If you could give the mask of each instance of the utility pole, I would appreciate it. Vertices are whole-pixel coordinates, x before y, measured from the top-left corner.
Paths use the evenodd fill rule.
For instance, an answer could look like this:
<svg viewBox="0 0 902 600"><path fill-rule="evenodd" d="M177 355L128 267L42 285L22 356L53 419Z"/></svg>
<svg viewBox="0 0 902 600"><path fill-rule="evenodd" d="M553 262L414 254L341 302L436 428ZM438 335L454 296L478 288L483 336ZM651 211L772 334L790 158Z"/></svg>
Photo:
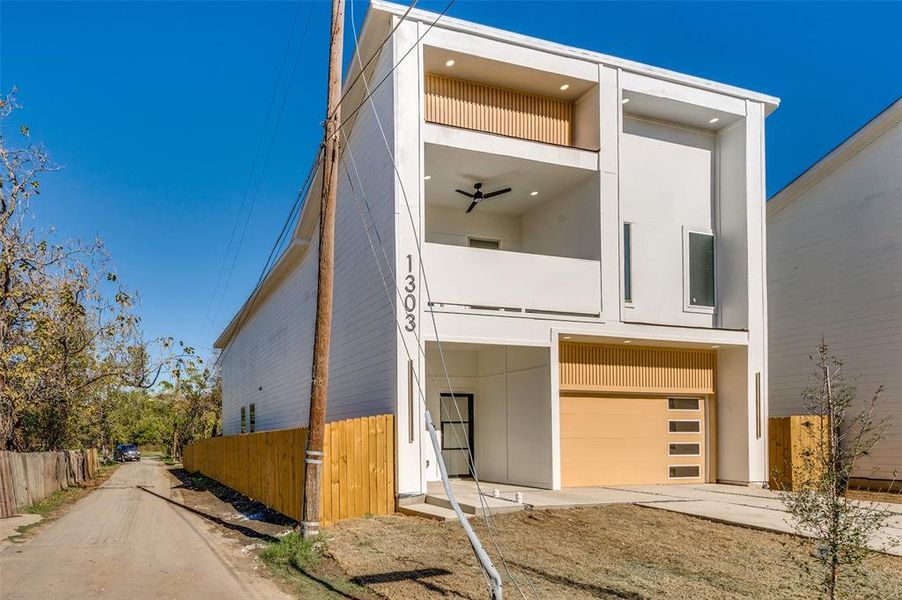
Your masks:
<svg viewBox="0 0 902 600"><path fill-rule="evenodd" d="M302 537L307 538L318 535L321 510L320 487L323 457L325 418L328 384L333 292L335 208L338 179L338 158L339 152L338 129L340 122L340 100L343 39L344 0L332 0L331 31L326 120L324 124L325 131L320 222L319 260L311 392L309 407L308 434L305 458L305 482L302 512Z"/></svg>

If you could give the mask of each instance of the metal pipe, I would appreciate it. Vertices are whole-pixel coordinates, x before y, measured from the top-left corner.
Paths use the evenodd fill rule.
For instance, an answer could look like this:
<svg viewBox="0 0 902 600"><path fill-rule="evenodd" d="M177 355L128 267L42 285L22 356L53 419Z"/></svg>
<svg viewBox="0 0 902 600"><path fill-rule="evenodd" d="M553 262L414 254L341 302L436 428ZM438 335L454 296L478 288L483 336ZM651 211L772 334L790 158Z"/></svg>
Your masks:
<svg viewBox="0 0 902 600"><path fill-rule="evenodd" d="M445 492L451 505L467 536L479 563L489 579L492 587L491 600L502 600L502 581L500 576L460 507L453 493L441 452L440 444L428 408L425 412L426 425L435 454Z"/></svg>

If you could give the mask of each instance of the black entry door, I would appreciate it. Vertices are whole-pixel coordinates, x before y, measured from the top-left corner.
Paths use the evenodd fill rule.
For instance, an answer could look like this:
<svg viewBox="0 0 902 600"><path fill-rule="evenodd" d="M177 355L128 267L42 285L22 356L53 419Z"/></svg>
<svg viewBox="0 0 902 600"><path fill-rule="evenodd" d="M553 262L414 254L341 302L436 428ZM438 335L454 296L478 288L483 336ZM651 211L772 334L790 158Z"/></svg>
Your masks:
<svg viewBox="0 0 902 600"><path fill-rule="evenodd" d="M473 394L461 394L441 393L440 398L440 426L442 437L442 455L449 476L465 476L472 475L468 452L473 452Z"/></svg>

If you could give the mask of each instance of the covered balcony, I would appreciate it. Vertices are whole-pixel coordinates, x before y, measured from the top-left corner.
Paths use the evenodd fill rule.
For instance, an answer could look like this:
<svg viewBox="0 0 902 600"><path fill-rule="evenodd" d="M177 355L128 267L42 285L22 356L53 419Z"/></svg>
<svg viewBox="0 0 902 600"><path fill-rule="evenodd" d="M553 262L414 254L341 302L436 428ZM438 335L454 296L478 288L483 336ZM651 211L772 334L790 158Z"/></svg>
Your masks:
<svg viewBox="0 0 902 600"><path fill-rule="evenodd" d="M599 118L600 112L597 82L521 66L441 48L426 46L424 50L424 116L428 124L469 130L568 148L576 148L594 152L599 150Z"/></svg>
<svg viewBox="0 0 902 600"><path fill-rule="evenodd" d="M458 310L503 313L507 316L544 314L592 318L600 313L600 207L599 174L597 170L552 164L434 144L426 144L424 263L430 268L429 285L434 309ZM484 198L477 196L477 183Z"/></svg>

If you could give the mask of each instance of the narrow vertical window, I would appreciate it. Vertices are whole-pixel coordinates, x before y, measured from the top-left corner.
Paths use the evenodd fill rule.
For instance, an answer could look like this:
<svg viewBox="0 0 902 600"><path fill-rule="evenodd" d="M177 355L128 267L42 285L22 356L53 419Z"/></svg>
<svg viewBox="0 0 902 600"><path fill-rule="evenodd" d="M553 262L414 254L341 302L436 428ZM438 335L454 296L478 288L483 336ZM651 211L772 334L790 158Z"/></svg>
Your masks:
<svg viewBox="0 0 902 600"><path fill-rule="evenodd" d="M249 406L249 431L252 433L256 431L256 423L255 404L252 402Z"/></svg>
<svg viewBox="0 0 902 600"><path fill-rule="evenodd" d="M623 245L624 267L623 283L624 285L624 301L630 304L633 300L632 287L632 274L631 223L623 223Z"/></svg>
<svg viewBox="0 0 902 600"><path fill-rule="evenodd" d="M240 433L244 434L246 431L246 410L245 406L241 406L240 411Z"/></svg>
<svg viewBox="0 0 902 600"><path fill-rule="evenodd" d="M715 303L714 243L714 235L689 231L688 235L689 287L689 302L691 306L714 307Z"/></svg>

